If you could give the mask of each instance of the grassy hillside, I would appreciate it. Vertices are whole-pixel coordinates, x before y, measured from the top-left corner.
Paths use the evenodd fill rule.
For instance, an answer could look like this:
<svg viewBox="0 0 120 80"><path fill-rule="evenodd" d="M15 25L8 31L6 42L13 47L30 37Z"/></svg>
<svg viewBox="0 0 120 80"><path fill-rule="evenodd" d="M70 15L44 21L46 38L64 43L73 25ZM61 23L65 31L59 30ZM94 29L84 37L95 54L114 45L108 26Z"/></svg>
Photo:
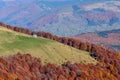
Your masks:
<svg viewBox="0 0 120 80"><path fill-rule="evenodd" d="M0 54L1 56L12 55L14 53L20 52L25 53L29 53L33 56L36 57L40 57L42 59L43 63L47 63L49 62L53 63L60 64L69 60L69 61L76 62L90 63L94 63L95 65L96 61L91 57L90 57L88 52L76 49L65 45L52 40L50 40L42 38L36 38L20 33L15 32L2 27L0 27Z"/></svg>

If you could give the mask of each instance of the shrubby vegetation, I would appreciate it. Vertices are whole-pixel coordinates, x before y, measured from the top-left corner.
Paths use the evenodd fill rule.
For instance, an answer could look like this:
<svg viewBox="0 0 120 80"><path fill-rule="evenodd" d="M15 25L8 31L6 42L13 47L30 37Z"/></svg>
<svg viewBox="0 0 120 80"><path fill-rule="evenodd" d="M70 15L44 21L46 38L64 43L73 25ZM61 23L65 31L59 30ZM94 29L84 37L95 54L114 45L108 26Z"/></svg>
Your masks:
<svg viewBox="0 0 120 80"><path fill-rule="evenodd" d="M114 68L115 70L114 66L110 65L106 68L99 64L95 65L91 64L86 65L81 63L77 63L71 64L70 62L66 62L65 65L61 66L58 66L54 64L51 64L49 63L43 66L40 59L38 58L34 58L30 55L28 54L21 55L23 54L18 53L18 54L12 56L6 57L0 57L0 80L116 80L120 79L118 74L116 69L115 71Z"/></svg>

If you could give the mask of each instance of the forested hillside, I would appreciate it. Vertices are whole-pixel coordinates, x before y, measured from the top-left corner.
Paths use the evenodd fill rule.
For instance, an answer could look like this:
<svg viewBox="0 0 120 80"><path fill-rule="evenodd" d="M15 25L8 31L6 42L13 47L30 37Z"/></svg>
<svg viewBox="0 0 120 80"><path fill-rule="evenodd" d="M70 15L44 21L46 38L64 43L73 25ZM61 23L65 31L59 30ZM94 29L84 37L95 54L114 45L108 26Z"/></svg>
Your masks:
<svg viewBox="0 0 120 80"><path fill-rule="evenodd" d="M114 51L118 51L119 53L120 49L120 29L117 29L113 30L105 31L90 33L80 34L75 36L71 36L74 38L86 41L90 43L96 44L101 46L106 47L111 50Z"/></svg>
<svg viewBox="0 0 120 80"><path fill-rule="evenodd" d="M58 80L56 79L65 80L77 80L75 79L82 80L86 80L84 79L90 80L90 79L94 80L98 79L96 80L119 80L120 78L120 53L113 52L108 49L104 48L100 46L83 41L77 39L65 37L60 37L53 35L49 33L43 32L37 32L26 30L28 29L20 28L16 27L4 24L5 23L0 23L0 25L6 28L19 32L31 35L34 34L35 34L39 37L43 37L49 39L55 40L62 43L73 47L78 49L90 52L89 56L90 55L93 58L98 61L96 65L95 63L94 66L92 63L88 64L80 63L79 62L71 64L70 62L64 63L60 66L54 65L56 64L50 64L52 63L47 64L42 67L40 65L40 61L35 58L35 62L34 59L29 59L34 61L33 62L32 64L30 60L30 63L27 62L24 57L27 55L23 55L24 61L23 61L26 65L29 64L28 68L27 71L28 69L29 74L27 74L27 79L53 79ZM2 67L1 66L1 70L3 68L5 67L5 71L2 71L1 72L0 74L4 74L4 72L5 72L6 76L8 76L8 77L2 76L1 78L7 78L8 80L9 76L9 75L7 74L11 74L10 79L11 78L20 78L22 77L23 78L19 80L21 80L26 78L26 76L20 73L24 73L24 71L24 70L16 65L16 68L19 68L23 71L23 72L15 71L11 71L11 68L7 69L8 72L6 72L6 67L9 65L6 66ZM18 66L20 63L20 67L22 65L24 65L19 62L19 57L18 57L17 62L18 60ZM6 60L5 65L6 64L10 62L7 62L7 59L9 59L9 58L2 58ZM38 61L38 66L32 66L36 64L37 65L36 61ZM21 56L22 59L22 55L18 54L19 55L13 55L16 56ZM14 64L10 64L11 67ZM21 77L17 76L17 75L21 75ZM11 72L12 73L14 74L12 76ZM5 63L0 63L3 64ZM11 58L11 56L9 57ZM11 59L9 60L13 60ZM30 69L29 67L30 65ZM16 77L13 77L14 76Z"/></svg>
<svg viewBox="0 0 120 80"><path fill-rule="evenodd" d="M21 55L23 54L18 53L18 54L12 56L6 57L0 57L0 79L3 80L97 80L119 80L120 78L120 71L119 73L116 67L119 67L119 65L115 64L118 66L113 66L112 64L108 64L108 66L103 65L100 61L100 63L96 65L90 64L86 65L82 63L77 63L71 64L70 62L64 63L64 64L60 66L53 64L51 64L49 63L43 66L40 59L38 58L33 58L31 55L27 54ZM116 58L119 58L120 56L116 56Z"/></svg>

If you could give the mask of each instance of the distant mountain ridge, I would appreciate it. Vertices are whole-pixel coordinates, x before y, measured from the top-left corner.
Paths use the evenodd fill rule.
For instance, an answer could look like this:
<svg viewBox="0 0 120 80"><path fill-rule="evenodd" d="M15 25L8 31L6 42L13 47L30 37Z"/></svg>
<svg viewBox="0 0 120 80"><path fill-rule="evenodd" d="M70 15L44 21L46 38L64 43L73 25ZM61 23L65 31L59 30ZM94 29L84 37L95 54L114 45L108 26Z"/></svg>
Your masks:
<svg viewBox="0 0 120 80"><path fill-rule="evenodd" d="M118 51L120 51L120 29L117 29L113 30L105 31L90 33L80 34L72 37L74 37L74 38L86 41L92 43L106 47L107 47L111 50L120 52Z"/></svg>
<svg viewBox="0 0 120 80"><path fill-rule="evenodd" d="M1 6L0 11L0 21L11 25L24 27L31 30L35 30L49 32L56 35L63 36L73 36L78 34L90 32L103 31L115 29L120 29L120 14L120 1L118 0L99 0L101 1L93 0L87 0L83 1L79 0L64 0L60 1L54 0L43 1L39 0L27 0L23 1L19 0L17 1L11 1L13 2L7 1L0 1ZM95 6L98 5L97 7ZM19 7L20 6L22 7Z"/></svg>

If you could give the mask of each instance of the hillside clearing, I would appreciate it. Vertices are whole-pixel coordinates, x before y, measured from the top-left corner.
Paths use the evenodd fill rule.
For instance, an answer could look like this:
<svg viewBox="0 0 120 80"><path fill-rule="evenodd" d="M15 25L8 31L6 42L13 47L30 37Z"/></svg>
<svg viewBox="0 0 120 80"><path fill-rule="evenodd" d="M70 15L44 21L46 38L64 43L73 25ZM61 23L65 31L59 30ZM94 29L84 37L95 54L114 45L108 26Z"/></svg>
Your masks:
<svg viewBox="0 0 120 80"><path fill-rule="evenodd" d="M50 63L61 64L67 61L71 61L72 63L77 62L87 63L91 63L96 64L97 61L89 55L89 52L84 51L76 49L71 47L57 42L52 40L41 38L36 38L20 33L15 32L4 28L0 27L0 55L2 56L11 55L18 52L24 53L28 53L35 57L40 57L42 59L43 63L44 64L50 62Z"/></svg>

